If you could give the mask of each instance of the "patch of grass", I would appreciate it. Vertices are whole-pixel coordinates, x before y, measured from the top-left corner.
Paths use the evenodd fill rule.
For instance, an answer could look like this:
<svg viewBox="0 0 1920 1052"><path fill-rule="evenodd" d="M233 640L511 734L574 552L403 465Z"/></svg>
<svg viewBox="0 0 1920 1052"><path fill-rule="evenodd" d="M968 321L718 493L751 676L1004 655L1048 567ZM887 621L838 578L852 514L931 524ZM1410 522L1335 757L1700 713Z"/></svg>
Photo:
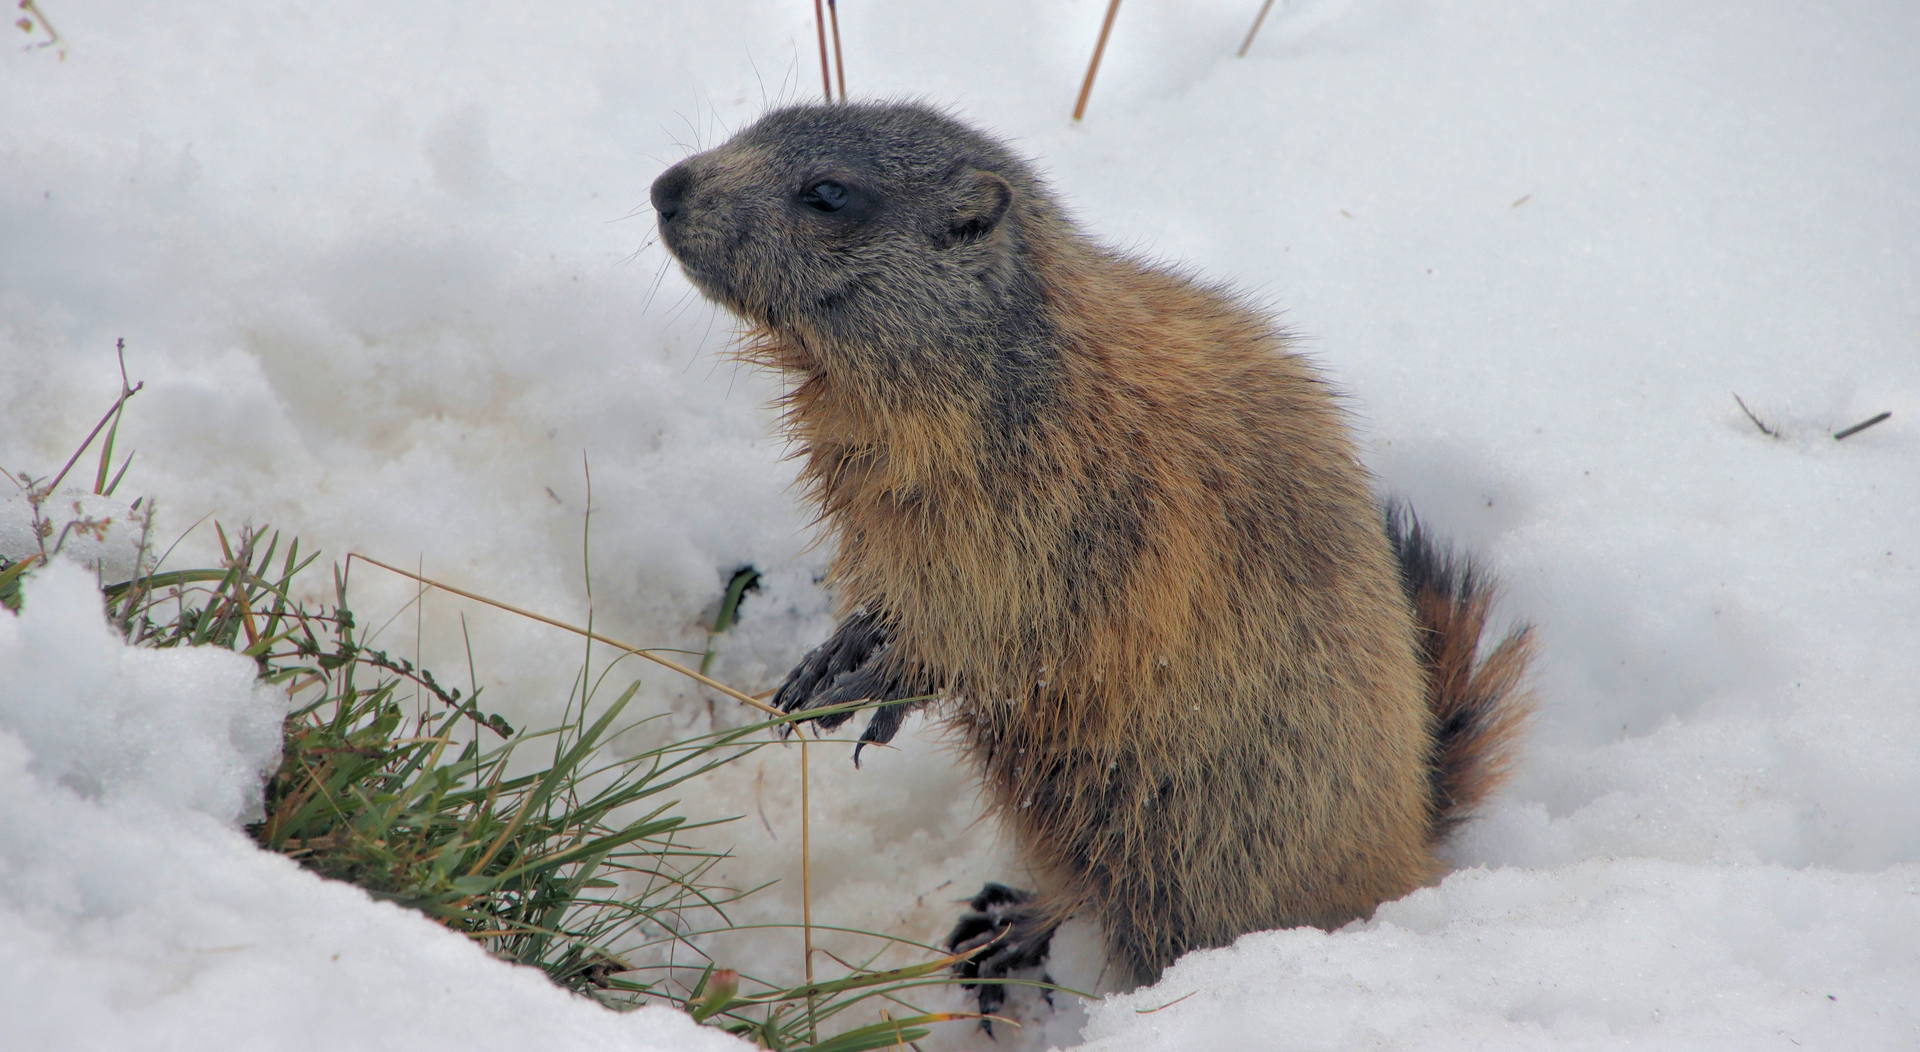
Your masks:
<svg viewBox="0 0 1920 1052"><path fill-rule="evenodd" d="M608 703L595 702L601 683L581 672L561 725L520 731L429 671L361 642L344 575L335 569L335 604L312 609L291 598L295 577L316 560L276 534L248 529L233 538L216 524L227 567L156 573L107 589L109 613L131 642L148 647L221 646L254 658L264 681L283 686L292 698L281 763L267 782L263 818L247 829L263 847L284 853L316 872L425 913L508 961L539 968L556 984L619 1010L658 999L769 1049L856 1052L916 1041L931 1023L974 1016L920 1011L904 998L916 987L951 984L952 956L886 972L851 964L843 976L794 987L761 981L706 959L701 937L735 929L726 907L755 890L715 886L707 874L726 852L702 846L687 834L728 821L689 822L662 795L771 743L793 717L769 719L610 759L608 741L657 717L635 718L627 711L641 684L632 682ZM874 997L900 1008L898 1017L817 1038L838 1017ZM693 966L660 961L668 944L701 962ZM418 687L431 707L411 712L407 687ZM711 927L689 927L689 916L713 917Z"/></svg>
<svg viewBox="0 0 1920 1052"><path fill-rule="evenodd" d="M249 828L262 846L288 854L315 871L434 917L508 961L539 968L560 986L619 1005L654 990L631 980L615 945L650 931L671 931L677 915L696 906L718 909L740 893L715 890L701 879L721 854L688 846L679 838L702 825L670 813L660 795L767 743L755 727L689 739L610 761L601 753L606 741L635 724L625 718L639 681L597 707L584 683L558 726L522 734L440 684L429 673L355 643L343 588L326 624L332 639L288 638L292 646L266 655L272 677L290 680L297 703L287 722L283 760L267 784L264 820ZM440 704L410 719L395 693L409 681L422 687Z"/></svg>

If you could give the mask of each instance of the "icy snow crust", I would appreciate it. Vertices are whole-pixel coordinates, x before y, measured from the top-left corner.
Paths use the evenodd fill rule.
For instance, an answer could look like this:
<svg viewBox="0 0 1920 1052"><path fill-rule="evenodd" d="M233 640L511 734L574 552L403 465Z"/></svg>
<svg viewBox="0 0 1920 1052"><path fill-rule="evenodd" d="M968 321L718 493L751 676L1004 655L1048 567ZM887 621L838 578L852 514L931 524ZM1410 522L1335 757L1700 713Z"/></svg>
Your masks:
<svg viewBox="0 0 1920 1052"><path fill-rule="evenodd" d="M1920 1045L1920 697L1920 440L1920 8L1910 3L1684 5L1302 0L1277 6L1248 59L1232 59L1254 2L1125 5L1084 125L1065 120L1104 4L842 4L849 79L858 95L926 97L1015 140L1095 236L1234 284L1277 308L1348 397L1382 490L1403 495L1508 581L1505 611L1540 625L1542 711L1517 778L1452 850L1462 870L1347 931L1262 933L1182 961L1156 987L1059 1014L998 1047L1858 1048ZM118 496L154 495L163 543L208 514L278 526L337 557L355 548L556 616L585 620L581 526L591 465L594 624L631 642L704 649L703 614L742 564L767 573L714 666L730 684L760 691L831 628L816 549L767 403L774 383L724 358L732 332L652 246L646 186L662 168L781 100L817 98L809 3L76 4L42 0L71 50L0 53L0 466L53 471L118 391L115 337L141 380L119 442L141 452ZM221 1028L296 1047L361 1047L388 1033L467 1035L467 1045L546 1047L577 1039L698 1048L679 1016L612 1017L493 962L424 921L252 851L235 829L272 723L236 658L120 651L64 569L34 584L25 618L0 617L4 946L0 1033L63 1046L194 1045ZM1018 874L933 726L920 722L855 772L839 745L813 748L814 920L935 940L964 893ZM439 596L380 638L437 670L464 668L463 608L489 701L517 724L556 717L582 651L549 630ZM729 881L782 881L734 914L748 924L798 920L797 755L770 749L687 795L690 815L732 815ZM653 670L621 667L681 732L745 716ZM713 944L723 962L797 979L799 937L774 931ZM1095 932L1066 931L1052 967L1065 983L1098 986ZM359 566L354 602L375 623L412 589ZM168 565L208 565L216 548L205 527L182 541ZM1841 442L1829 434L1885 409L1893 419ZM1762 435L1732 401L1736 391L1779 436ZM983 1044L960 1027L928 1047Z"/></svg>

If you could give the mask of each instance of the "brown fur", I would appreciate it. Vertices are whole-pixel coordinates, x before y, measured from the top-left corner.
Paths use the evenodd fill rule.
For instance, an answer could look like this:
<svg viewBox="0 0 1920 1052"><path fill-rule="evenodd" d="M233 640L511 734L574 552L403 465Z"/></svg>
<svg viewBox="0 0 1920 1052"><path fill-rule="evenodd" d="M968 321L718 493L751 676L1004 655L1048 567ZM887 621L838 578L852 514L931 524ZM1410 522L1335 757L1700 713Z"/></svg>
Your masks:
<svg viewBox="0 0 1920 1052"><path fill-rule="evenodd" d="M1267 317L1228 294L1096 246L1066 220L1028 169L995 141L918 106L842 106L789 108L664 174L654 188L665 240L697 285L754 325L745 353L790 378L785 421L804 458L802 478L839 546L831 580L846 625L791 676L780 702L791 709L865 697L888 702L936 692L1040 889L1002 940L1039 952L1061 918L1086 913L1103 927L1114 979L1146 984L1185 950L1226 944L1247 931L1301 925L1336 927L1439 876L1436 841L1494 786L1523 709L1524 632L1475 664L1489 593L1470 575L1411 572L1408 552L1432 552L1418 536L1390 541L1335 397ZM864 738L886 741L905 708L878 713Z"/></svg>
<svg viewBox="0 0 1920 1052"><path fill-rule="evenodd" d="M1437 724L1433 784L1436 841L1448 835L1504 781L1512 766L1514 745L1533 709L1524 685L1535 648L1529 625L1518 625L1483 659L1477 650L1495 594L1493 587L1469 562L1454 559L1432 543L1412 515L1396 505L1387 509L1386 528L1400 564L1403 586L1412 604L1418 626L1422 663L1427 673L1427 702Z"/></svg>

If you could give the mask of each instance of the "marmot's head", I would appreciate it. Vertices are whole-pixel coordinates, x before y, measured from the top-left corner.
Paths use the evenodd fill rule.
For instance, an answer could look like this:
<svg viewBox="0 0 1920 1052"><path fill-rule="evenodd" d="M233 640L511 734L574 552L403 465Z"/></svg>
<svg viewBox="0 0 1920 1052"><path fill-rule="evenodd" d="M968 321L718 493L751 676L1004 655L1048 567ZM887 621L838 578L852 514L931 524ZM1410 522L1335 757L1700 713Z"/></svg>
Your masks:
<svg viewBox="0 0 1920 1052"><path fill-rule="evenodd" d="M663 241L698 289L750 322L781 331L817 334L829 343L898 353L979 342L984 329L1003 328L1005 314L1030 312L1035 303L1023 232L1052 213L1028 168L994 140L926 107L901 104L803 105L774 111L722 145L676 164L654 182L651 193Z"/></svg>

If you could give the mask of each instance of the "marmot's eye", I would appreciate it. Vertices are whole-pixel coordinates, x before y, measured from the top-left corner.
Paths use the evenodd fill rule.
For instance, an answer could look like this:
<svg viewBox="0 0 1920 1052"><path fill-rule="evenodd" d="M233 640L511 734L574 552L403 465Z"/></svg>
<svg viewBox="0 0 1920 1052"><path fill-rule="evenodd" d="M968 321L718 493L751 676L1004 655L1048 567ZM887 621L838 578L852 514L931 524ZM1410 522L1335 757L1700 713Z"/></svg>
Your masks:
<svg viewBox="0 0 1920 1052"><path fill-rule="evenodd" d="M850 203L852 196L847 187L837 182L826 180L815 184L804 191L800 197L801 203L823 213L832 213L840 211Z"/></svg>

